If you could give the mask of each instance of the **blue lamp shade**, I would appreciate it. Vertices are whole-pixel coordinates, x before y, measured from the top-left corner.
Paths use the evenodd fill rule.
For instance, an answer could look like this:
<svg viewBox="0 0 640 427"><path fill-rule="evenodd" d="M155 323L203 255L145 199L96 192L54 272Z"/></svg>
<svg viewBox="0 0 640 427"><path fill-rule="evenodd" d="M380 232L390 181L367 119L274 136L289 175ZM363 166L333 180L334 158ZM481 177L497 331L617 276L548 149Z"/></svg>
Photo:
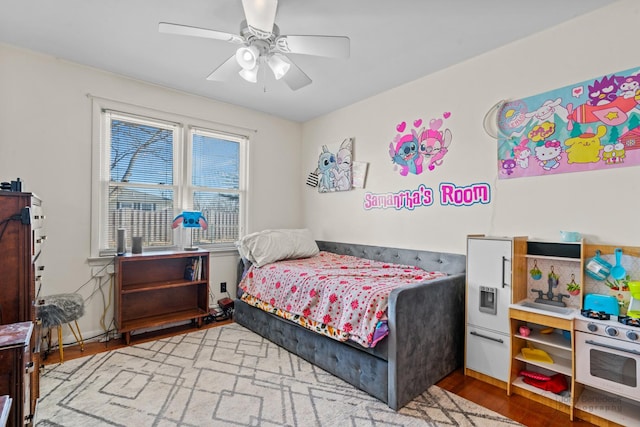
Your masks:
<svg viewBox="0 0 640 427"><path fill-rule="evenodd" d="M201 212L197 211L184 211L175 217L172 223L172 228L177 228L181 223L184 228L201 228L205 230L209 227L206 219Z"/></svg>

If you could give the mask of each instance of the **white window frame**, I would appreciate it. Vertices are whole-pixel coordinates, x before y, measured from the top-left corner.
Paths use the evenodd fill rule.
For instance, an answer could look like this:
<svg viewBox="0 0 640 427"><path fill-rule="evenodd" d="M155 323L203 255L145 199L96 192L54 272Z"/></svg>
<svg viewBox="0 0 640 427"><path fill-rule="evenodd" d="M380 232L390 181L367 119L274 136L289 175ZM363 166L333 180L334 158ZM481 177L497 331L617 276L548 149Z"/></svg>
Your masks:
<svg viewBox="0 0 640 427"><path fill-rule="evenodd" d="M109 144L104 142L110 132L104 112L108 111L121 114L128 117L135 116L143 118L146 123L156 121L166 127L169 122L176 126L174 145L174 170L172 187L174 191L174 211L191 210L194 187L191 181L191 133L195 130L239 143L239 190L220 190L229 193L237 193L239 197L239 237L244 235L247 225L248 179L248 167L250 134L248 130L201 119L96 97L92 97L92 180L90 258L115 255L114 251L101 250L101 243L107 238L103 234L106 228L102 226L108 215L108 200L106 196L108 191L110 176L109 164L111 155ZM148 250L174 250L189 244L187 236L180 227L174 230L174 246L162 248L158 246ZM233 243L202 246L205 249L215 251L235 250Z"/></svg>

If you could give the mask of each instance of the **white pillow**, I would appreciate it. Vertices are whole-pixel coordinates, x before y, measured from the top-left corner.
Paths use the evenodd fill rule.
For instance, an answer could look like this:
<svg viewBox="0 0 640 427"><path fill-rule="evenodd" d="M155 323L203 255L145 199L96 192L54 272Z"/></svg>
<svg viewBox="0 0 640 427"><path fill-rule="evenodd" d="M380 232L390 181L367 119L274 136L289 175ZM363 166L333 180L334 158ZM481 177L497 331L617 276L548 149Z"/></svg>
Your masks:
<svg viewBox="0 0 640 427"><path fill-rule="evenodd" d="M315 241L312 237L310 230L306 229L274 229L253 233L245 236L240 240L236 244L241 256L249 261L258 267L280 260L287 259L305 258L317 255L319 253L319 249Z"/></svg>

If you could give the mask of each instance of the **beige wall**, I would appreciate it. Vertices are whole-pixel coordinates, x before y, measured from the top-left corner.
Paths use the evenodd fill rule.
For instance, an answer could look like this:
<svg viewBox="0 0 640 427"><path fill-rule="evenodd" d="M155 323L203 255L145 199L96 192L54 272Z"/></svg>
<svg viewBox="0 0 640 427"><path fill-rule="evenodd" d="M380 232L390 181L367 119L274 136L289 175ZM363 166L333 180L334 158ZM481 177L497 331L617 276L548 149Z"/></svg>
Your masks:
<svg viewBox="0 0 640 427"><path fill-rule="evenodd" d="M485 113L499 100L524 98L610 73L640 66L637 43L637 24L640 20L640 2L627 0L483 55L433 75L415 81L304 124L302 168L304 175L315 168L322 144L337 145L346 137L355 137L354 160L370 163L366 188L342 193L320 194L309 187L303 191L304 221L317 238L377 245L438 250L462 253L466 251L465 235L477 233L511 236L522 235L559 241L559 230L578 230L590 241L625 245L640 245L640 230L635 224L634 213L640 211L639 167L507 180L497 180L497 142L485 133L482 124ZM393 170L387 149L399 122L439 117L445 110L453 113L447 124L453 134L453 141L443 165L430 172L403 177ZM441 181L463 186L481 182L490 184L492 193L491 204L468 207L440 206L437 201L431 206L408 211L382 210L364 211L363 204L364 192L383 193L417 188L422 182L436 192Z"/></svg>
<svg viewBox="0 0 640 427"><path fill-rule="evenodd" d="M42 295L75 291L86 283L80 292L86 298L93 294L87 304L87 313L79 322L87 337L101 332L100 319L108 303L103 300L96 280L91 280L92 268L88 265L91 219L91 100L87 94L150 108L201 118L231 126L257 130L251 138L249 151L250 189L248 231L279 227L297 227L302 225L299 178L302 171L296 166L300 157L301 125L265 114L140 82L5 45L0 45L0 178L4 182L20 177L24 181L23 189L35 193L42 198L47 217L46 230L48 237L42 254L45 271L42 289ZM230 293L235 291L237 253L212 254L212 290L215 300L219 299L219 282L227 281ZM110 290L108 282L102 286L107 302ZM112 305L105 316L107 325L112 317ZM287 168L272 166L285 164Z"/></svg>

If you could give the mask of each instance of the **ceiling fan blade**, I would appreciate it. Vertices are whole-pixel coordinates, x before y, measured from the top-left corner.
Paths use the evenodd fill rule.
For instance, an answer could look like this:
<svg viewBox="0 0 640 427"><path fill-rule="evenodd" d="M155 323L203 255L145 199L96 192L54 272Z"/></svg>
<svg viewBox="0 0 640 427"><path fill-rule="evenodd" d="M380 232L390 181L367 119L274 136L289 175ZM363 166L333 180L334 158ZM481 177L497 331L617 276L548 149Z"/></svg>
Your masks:
<svg viewBox="0 0 640 427"><path fill-rule="evenodd" d="M242 0L242 3L249 30L252 34L261 39L266 39L270 37L272 33L275 21L275 17L278 4L278 0Z"/></svg>
<svg viewBox="0 0 640 427"><path fill-rule="evenodd" d="M284 35L278 37L275 41L275 50L285 53L290 53L311 55L338 58L349 58L350 54L350 38L341 36L324 36L302 35Z"/></svg>
<svg viewBox="0 0 640 427"><path fill-rule="evenodd" d="M208 38L239 44L243 44L244 42L243 38L238 35L219 31L171 23L163 22L159 22L159 32L164 33L190 36Z"/></svg>
<svg viewBox="0 0 640 427"><path fill-rule="evenodd" d="M233 75L238 73L241 69L241 66L236 62L235 54L230 57L222 64L211 73L207 78L207 80L216 81L225 81L230 79Z"/></svg>
<svg viewBox="0 0 640 427"><path fill-rule="evenodd" d="M287 58L287 62L289 62L291 66L286 74L282 78L289 87L294 91L306 86L313 81L289 58Z"/></svg>

